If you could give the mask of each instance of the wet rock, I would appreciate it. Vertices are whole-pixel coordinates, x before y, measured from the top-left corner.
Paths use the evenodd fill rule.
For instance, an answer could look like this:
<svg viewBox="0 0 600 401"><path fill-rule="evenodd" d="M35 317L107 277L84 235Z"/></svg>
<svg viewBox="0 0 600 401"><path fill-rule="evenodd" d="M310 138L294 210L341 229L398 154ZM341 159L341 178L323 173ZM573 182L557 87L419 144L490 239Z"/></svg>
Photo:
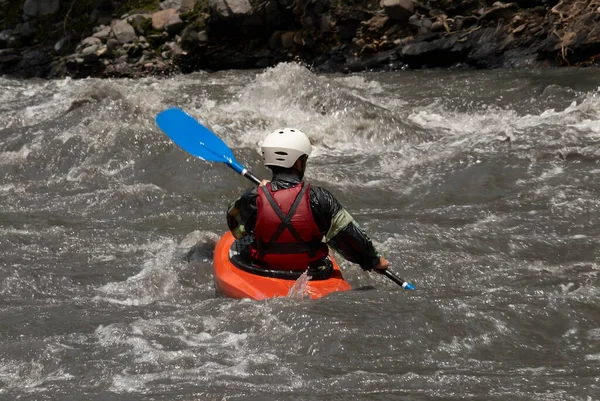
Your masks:
<svg viewBox="0 0 600 401"><path fill-rule="evenodd" d="M117 41L122 44L127 43L134 41L137 36L134 29L130 24L122 20L118 20L112 27L112 34Z"/></svg>
<svg viewBox="0 0 600 401"><path fill-rule="evenodd" d="M177 11L174 9L164 9L166 10L159 11L152 14L152 28L155 30L160 31L164 30L165 26L173 16L177 14Z"/></svg>
<svg viewBox="0 0 600 401"><path fill-rule="evenodd" d="M23 12L26 17L39 17L44 16L55 13L59 10L60 6L60 0L26 0L23 6Z"/></svg>
<svg viewBox="0 0 600 401"><path fill-rule="evenodd" d="M414 4L413 0L381 0L380 4L389 18L394 20L401 21L407 21L410 16L414 13Z"/></svg>

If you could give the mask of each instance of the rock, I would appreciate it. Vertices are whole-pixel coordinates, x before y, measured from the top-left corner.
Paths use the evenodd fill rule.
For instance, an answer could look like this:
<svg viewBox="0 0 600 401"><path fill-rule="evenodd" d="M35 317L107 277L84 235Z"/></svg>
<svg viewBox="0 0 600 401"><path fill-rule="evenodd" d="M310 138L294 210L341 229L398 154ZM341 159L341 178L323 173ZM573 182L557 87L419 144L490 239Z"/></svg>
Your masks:
<svg viewBox="0 0 600 401"><path fill-rule="evenodd" d="M98 31L92 35L92 37L97 38L101 40L107 40L110 35L112 31L113 30L109 27L104 27L104 28Z"/></svg>
<svg viewBox="0 0 600 401"><path fill-rule="evenodd" d="M294 46L294 42L295 32L285 32L281 34L281 46L284 48L291 48Z"/></svg>
<svg viewBox="0 0 600 401"><path fill-rule="evenodd" d="M100 58L106 56L104 55L108 55L108 47L105 45L104 45L100 47L99 48L96 52L96 56Z"/></svg>
<svg viewBox="0 0 600 401"><path fill-rule="evenodd" d="M130 24L123 20L119 20L113 25L112 30L113 35L121 44L125 43L129 43L135 41L136 35L134 28Z"/></svg>
<svg viewBox="0 0 600 401"><path fill-rule="evenodd" d="M431 26L431 31L433 32L437 32L444 31L445 29L445 27L442 21L438 20L434 22L433 22Z"/></svg>
<svg viewBox="0 0 600 401"><path fill-rule="evenodd" d="M276 31L271 34L269 41L269 47L274 50L279 49L282 45L282 38L281 40L282 32L280 31Z"/></svg>
<svg viewBox="0 0 600 401"><path fill-rule="evenodd" d="M17 25L16 29L16 33L20 34L23 38L29 38L35 35L36 31L36 30L29 21L27 21L22 24Z"/></svg>
<svg viewBox="0 0 600 401"><path fill-rule="evenodd" d="M174 14L168 21L165 25L165 27L164 27L166 31L172 34L180 32L183 28L184 24L179 15L180 14Z"/></svg>
<svg viewBox="0 0 600 401"><path fill-rule="evenodd" d="M12 31L8 29L0 31L0 49L7 48L10 39L13 35L13 31Z"/></svg>
<svg viewBox="0 0 600 401"><path fill-rule="evenodd" d="M207 32L203 30L198 33L198 38L200 42L207 42L208 40L208 36Z"/></svg>
<svg viewBox="0 0 600 401"><path fill-rule="evenodd" d="M301 31L297 31L299 32L296 32L293 38L294 43L301 46L304 45L304 36L302 32Z"/></svg>
<svg viewBox="0 0 600 401"><path fill-rule="evenodd" d="M95 45L100 45L102 42L99 38L95 37L91 37L86 38L81 42L81 46L82 44L84 48L85 47Z"/></svg>
<svg viewBox="0 0 600 401"><path fill-rule="evenodd" d="M65 45L69 43L70 40L69 37L65 36L58 41L56 43L53 48L56 53L58 54L62 54L64 49L65 51L66 49Z"/></svg>
<svg viewBox="0 0 600 401"><path fill-rule="evenodd" d="M181 35L181 44L182 48L186 50L190 50L196 47L199 43L199 35L196 29L191 26L187 26L184 30Z"/></svg>
<svg viewBox="0 0 600 401"><path fill-rule="evenodd" d="M219 16L223 18L233 17L237 17L251 14L253 10L249 0L209 0L209 7Z"/></svg>
<svg viewBox="0 0 600 401"><path fill-rule="evenodd" d="M173 42L170 42L166 44L165 45L164 47L166 51L167 51L172 55L178 55L182 53L182 50L180 46Z"/></svg>
<svg viewBox="0 0 600 401"><path fill-rule="evenodd" d="M390 19L400 21L407 21L410 16L414 14L414 4L413 0L381 0L380 4L383 9Z"/></svg>
<svg viewBox="0 0 600 401"><path fill-rule="evenodd" d="M96 52L99 48L99 46L97 45L92 45L83 49L83 50L81 53L84 57Z"/></svg>
<svg viewBox="0 0 600 401"><path fill-rule="evenodd" d="M155 30L160 31L164 30L166 24L168 23L172 16L176 15L177 11L174 9L164 9L166 10L159 11L152 14L152 28Z"/></svg>
<svg viewBox="0 0 600 401"><path fill-rule="evenodd" d="M188 12L194 9L197 0L165 0L160 3L161 10L170 9L174 9L182 13Z"/></svg>
<svg viewBox="0 0 600 401"><path fill-rule="evenodd" d="M0 66L5 65L10 65L14 64L18 62L22 59L22 56L14 49L4 49L0 50Z"/></svg>
<svg viewBox="0 0 600 401"><path fill-rule="evenodd" d="M23 6L23 11L25 16L32 17L39 17L55 13L59 10L60 6L60 0L26 0Z"/></svg>
<svg viewBox="0 0 600 401"><path fill-rule="evenodd" d="M106 46L107 44L107 49L109 53L113 52L120 44L118 41L118 40L112 38L108 40Z"/></svg>

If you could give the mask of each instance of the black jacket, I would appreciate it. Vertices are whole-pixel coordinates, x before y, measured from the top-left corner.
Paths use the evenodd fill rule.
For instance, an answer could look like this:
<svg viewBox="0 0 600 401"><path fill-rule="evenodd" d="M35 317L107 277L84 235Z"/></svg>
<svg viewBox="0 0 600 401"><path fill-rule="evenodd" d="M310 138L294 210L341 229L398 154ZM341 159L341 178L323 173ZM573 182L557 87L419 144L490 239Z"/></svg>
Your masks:
<svg viewBox="0 0 600 401"><path fill-rule="evenodd" d="M326 242L345 258L351 262L359 264L365 270L369 270L375 267L379 261L379 255L368 236L356 223L333 195L327 190L317 186L311 185L310 190L310 204L313 217L323 236L327 235L331 228L335 216L341 213L348 217L342 220L348 223L341 227L335 227L337 233ZM257 186L248 190L229 207L227 218L229 229L233 232L243 224L246 234L252 234L255 226L257 215L256 199L258 195ZM297 175L289 173L278 173L272 178L271 185L273 190L290 188L300 183L301 179Z"/></svg>

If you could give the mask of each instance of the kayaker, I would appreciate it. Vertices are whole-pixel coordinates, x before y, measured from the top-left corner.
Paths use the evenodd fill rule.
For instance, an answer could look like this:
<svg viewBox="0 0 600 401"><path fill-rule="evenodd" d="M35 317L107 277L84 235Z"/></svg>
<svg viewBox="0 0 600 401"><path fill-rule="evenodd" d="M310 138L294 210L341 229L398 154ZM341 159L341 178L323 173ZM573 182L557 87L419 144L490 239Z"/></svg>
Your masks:
<svg viewBox="0 0 600 401"><path fill-rule="evenodd" d="M326 189L306 183L303 179L308 158L312 149L310 141L302 131L291 128L284 128L273 132L266 137L261 147L264 164L274 173L271 181L263 180L260 186L251 188L228 207L227 218L228 227L236 239L240 239L247 235L253 235L253 240L245 252L255 265L274 270L310 270L308 274L320 276L330 274L330 266L326 263L329 245L349 261L358 264L365 270L384 270L388 268L388 261L379 255L370 239L336 198Z"/></svg>

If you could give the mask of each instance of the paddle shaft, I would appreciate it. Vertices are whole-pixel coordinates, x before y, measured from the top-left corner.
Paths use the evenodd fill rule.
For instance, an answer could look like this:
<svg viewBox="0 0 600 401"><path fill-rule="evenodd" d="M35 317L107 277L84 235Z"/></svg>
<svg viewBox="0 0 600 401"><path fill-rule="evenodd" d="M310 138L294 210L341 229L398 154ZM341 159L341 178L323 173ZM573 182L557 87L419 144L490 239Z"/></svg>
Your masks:
<svg viewBox="0 0 600 401"><path fill-rule="evenodd" d="M411 290L416 288L412 285L412 284L403 280L387 269L385 270L376 270L380 273L384 275L398 285L407 290Z"/></svg>
<svg viewBox="0 0 600 401"><path fill-rule="evenodd" d="M239 165L241 168L235 165L228 163L226 163L228 166L238 173L245 177L256 185L260 185L261 181L261 180L254 175L244 167L240 165Z"/></svg>

